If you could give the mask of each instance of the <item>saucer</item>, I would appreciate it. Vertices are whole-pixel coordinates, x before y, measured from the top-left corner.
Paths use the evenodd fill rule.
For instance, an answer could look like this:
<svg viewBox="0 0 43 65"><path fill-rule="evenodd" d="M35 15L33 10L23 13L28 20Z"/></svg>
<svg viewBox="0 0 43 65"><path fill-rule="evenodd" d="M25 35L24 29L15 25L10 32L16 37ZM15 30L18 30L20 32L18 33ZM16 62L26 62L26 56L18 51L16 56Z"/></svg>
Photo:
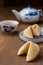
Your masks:
<svg viewBox="0 0 43 65"><path fill-rule="evenodd" d="M39 37L29 38L28 39L25 35L24 37L23 31L20 31L19 34L20 39L26 42L31 41L39 43L39 42L43 42L43 27L41 27L41 33Z"/></svg>

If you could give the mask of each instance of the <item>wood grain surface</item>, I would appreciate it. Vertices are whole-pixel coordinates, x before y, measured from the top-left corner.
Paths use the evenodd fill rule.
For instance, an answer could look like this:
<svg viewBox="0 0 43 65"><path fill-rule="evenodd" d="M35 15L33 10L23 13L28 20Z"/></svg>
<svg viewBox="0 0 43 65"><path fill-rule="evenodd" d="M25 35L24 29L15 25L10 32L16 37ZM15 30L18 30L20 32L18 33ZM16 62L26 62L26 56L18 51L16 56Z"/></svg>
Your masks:
<svg viewBox="0 0 43 65"><path fill-rule="evenodd" d="M19 25L16 31L17 32L15 32L12 34L10 34L2 32L1 27L0 30L0 65L43 65L43 41L42 43L38 43L40 47L41 50L40 51L39 55L34 61L30 62L26 62L26 56L17 56L17 52L18 50L21 46L22 45L26 42L22 41L19 37L19 33L21 29L22 30L29 26L29 25L33 25L28 23L26 24L25 22L25 24L20 21L19 22L20 24ZM19 10L23 7L3 7L5 8L0 8L0 21L8 19L13 20L17 20L15 16L12 14L11 9L15 8L15 9ZM43 26L43 16L42 19L36 24L40 24L38 25ZM39 8L40 8L40 7L39 6ZM43 8L42 7L42 9L43 9ZM36 53L37 53L37 52L36 51Z"/></svg>

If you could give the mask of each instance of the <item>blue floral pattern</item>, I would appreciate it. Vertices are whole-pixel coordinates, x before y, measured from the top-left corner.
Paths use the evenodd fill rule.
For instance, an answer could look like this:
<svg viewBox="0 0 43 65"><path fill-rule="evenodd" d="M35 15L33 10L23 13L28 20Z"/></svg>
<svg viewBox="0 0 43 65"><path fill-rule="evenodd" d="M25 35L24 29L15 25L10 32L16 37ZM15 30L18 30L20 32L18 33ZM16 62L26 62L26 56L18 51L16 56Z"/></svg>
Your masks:
<svg viewBox="0 0 43 65"><path fill-rule="evenodd" d="M32 16L35 16L39 13L35 12L31 12L27 14L24 15L26 16L30 16L28 15Z"/></svg>
<svg viewBox="0 0 43 65"><path fill-rule="evenodd" d="M15 28L16 27L8 26L10 27L7 26L3 26L3 28L5 32L9 32Z"/></svg>

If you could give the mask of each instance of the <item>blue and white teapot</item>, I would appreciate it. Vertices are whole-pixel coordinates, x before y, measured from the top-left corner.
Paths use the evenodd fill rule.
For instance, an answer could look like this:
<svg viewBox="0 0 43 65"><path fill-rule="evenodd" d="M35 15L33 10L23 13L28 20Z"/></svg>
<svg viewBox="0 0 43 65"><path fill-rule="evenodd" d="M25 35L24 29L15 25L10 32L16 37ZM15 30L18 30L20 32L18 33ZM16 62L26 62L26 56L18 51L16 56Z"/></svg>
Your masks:
<svg viewBox="0 0 43 65"><path fill-rule="evenodd" d="M32 7L32 5L27 6L29 7L24 8L20 11L18 13L18 11L13 9L12 11L14 15L15 15L17 19L22 21L23 22L35 22L39 21L42 16L42 10L40 9L36 9Z"/></svg>

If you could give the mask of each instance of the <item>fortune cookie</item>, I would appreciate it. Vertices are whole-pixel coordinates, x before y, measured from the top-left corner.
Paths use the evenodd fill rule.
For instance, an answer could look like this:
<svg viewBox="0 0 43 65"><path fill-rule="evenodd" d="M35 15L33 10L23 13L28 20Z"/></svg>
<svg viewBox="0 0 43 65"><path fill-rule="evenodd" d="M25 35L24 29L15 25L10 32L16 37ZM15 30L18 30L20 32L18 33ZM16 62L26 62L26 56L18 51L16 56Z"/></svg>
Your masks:
<svg viewBox="0 0 43 65"><path fill-rule="evenodd" d="M30 26L23 31L24 36L28 37L29 38L33 38L33 35L31 30L31 26Z"/></svg>
<svg viewBox="0 0 43 65"><path fill-rule="evenodd" d="M25 43L23 46L22 45L18 51L17 55L20 55L27 54L28 49L29 47L29 43Z"/></svg>
<svg viewBox="0 0 43 65"><path fill-rule="evenodd" d="M34 24L33 26L32 24L32 30L33 36L39 36L41 32L41 30L38 24Z"/></svg>
<svg viewBox="0 0 43 65"><path fill-rule="evenodd" d="M30 41L29 43L28 41L29 45L27 53L26 60L26 61L30 61L34 60L37 56L40 50L39 45Z"/></svg>

